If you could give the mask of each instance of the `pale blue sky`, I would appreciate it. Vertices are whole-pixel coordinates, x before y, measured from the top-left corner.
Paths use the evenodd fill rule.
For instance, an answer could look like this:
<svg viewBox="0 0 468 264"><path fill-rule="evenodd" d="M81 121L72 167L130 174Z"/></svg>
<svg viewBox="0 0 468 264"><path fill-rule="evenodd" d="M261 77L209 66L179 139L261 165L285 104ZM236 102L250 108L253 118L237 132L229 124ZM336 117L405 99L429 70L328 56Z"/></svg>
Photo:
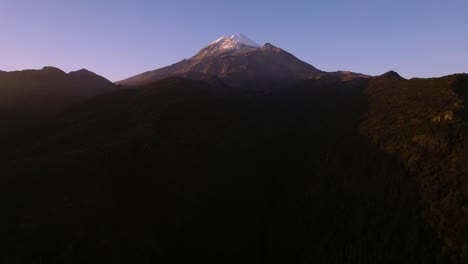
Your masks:
<svg viewBox="0 0 468 264"><path fill-rule="evenodd" d="M45 65L55 66L67 71L87 68L113 81L123 79L145 71L168 65L193 55L204 46L220 36L241 33L260 44L269 42L291 52L299 58L325 71L347 70L374 75L381 74L389 70L395 70L405 77L432 77L468 71L468 0L395 0L391 1L371 0L341 1L337 0L319 1L257 1L253 0L221 1L191 1L173 0L167 1L71 0L0 0L0 70L8 71L30 68L41 68Z"/></svg>

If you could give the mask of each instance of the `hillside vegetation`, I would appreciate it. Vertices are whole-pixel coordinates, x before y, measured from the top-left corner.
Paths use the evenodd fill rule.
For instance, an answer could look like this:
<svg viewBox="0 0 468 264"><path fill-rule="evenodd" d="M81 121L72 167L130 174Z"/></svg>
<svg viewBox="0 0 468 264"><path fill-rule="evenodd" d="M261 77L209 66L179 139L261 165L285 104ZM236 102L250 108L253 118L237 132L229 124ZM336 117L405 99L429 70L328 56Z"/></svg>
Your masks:
<svg viewBox="0 0 468 264"><path fill-rule="evenodd" d="M233 89L219 81L194 81L181 78L169 78L143 87L119 91L97 97L69 109L43 124L2 139L0 166L4 175L0 180L0 205L6 217L0 218L0 256L3 263L178 263L201 260L210 263L464 263L466 256L467 151L463 149L467 138L465 105L466 76L460 75L428 80L404 80L393 73L376 78L343 80L332 76L307 80L291 86L266 92Z"/></svg>
<svg viewBox="0 0 468 264"><path fill-rule="evenodd" d="M424 216L434 228L445 245L443 249L444 254L451 255L456 263L468 263L468 122L465 108L468 89L468 75L453 75L442 78L405 80L394 76L383 76L372 80L365 92L369 99L370 108L367 119L362 126L362 130L385 152L396 156L412 173L416 179L419 192L425 203Z"/></svg>

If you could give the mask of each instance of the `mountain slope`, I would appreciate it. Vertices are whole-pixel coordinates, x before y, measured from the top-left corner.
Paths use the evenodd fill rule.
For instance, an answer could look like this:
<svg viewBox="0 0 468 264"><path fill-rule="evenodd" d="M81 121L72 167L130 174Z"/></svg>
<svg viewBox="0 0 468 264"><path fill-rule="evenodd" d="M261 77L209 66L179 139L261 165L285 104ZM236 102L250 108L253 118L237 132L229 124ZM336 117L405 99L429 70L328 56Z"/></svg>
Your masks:
<svg viewBox="0 0 468 264"><path fill-rule="evenodd" d="M2 148L0 164L6 176L1 179L0 204L6 214L0 221L3 235L0 239L3 262L28 263L45 259L58 263L77 262L100 263L104 261L182 263L199 259L209 263L447 263L441 253L441 245L422 212L433 205L421 199L418 191L422 184L408 167L393 154L381 151L369 141L380 134L364 124L385 121L385 115L374 115L379 100L386 100L388 95L371 90L393 85L393 79L379 78L342 81L338 78L316 78L265 95L231 88L218 81L196 81L173 77L139 88L123 90L90 100L63 113L28 137L28 133L9 139L10 145ZM389 101L390 107L399 108L398 101ZM438 107L438 103L427 103L429 107Z"/></svg>
<svg viewBox="0 0 468 264"><path fill-rule="evenodd" d="M59 69L52 67L45 67L40 70L29 70L10 72L0 72L0 115L3 120L8 120L7 124L1 124L6 128L15 124L13 123L27 123L37 118L41 118L60 111L71 105L100 94L113 91L117 86L104 78L84 69L67 74Z"/></svg>
<svg viewBox="0 0 468 264"><path fill-rule="evenodd" d="M418 190L426 206L424 214L427 220L433 227L445 245L443 249L444 253L450 256L454 263L468 263L468 257L468 195L468 152L466 148L468 141L468 121L466 112L468 88L468 75L462 74L453 75L440 78L406 80L395 72L390 72L371 80L365 92L369 99L370 108L367 120L362 124L361 129L381 150L398 158L413 174L419 186Z"/></svg>
<svg viewBox="0 0 468 264"><path fill-rule="evenodd" d="M271 86L271 84L280 81L288 82L302 80L315 76L326 74L313 66L302 61L291 54L279 48L268 43L263 46L260 46L246 37L240 34L219 38L202 49L194 56L167 67L143 73L116 83L128 86L138 86L147 84L172 76L186 77L192 79L220 79L226 82L232 86L240 87L251 86L265 86L264 83ZM366 77L368 76L351 73L342 74L340 71L332 74L334 75L350 77L356 75L356 77Z"/></svg>

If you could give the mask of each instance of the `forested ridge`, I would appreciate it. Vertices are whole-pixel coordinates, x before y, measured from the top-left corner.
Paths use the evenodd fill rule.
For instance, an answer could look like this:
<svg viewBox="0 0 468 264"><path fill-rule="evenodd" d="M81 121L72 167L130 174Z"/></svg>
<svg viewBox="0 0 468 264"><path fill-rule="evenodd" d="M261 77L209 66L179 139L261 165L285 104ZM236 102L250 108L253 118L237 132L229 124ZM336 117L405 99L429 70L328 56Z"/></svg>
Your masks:
<svg viewBox="0 0 468 264"><path fill-rule="evenodd" d="M1 178L1 204L6 216L0 220L1 259L6 263L177 263L198 260L214 263L464 263L467 259L467 169L465 96L468 86L466 75L456 75L435 79L403 79L394 72L378 77L343 81L331 76L307 80L265 92L234 89L219 81L194 81L181 78L169 78L143 87L117 91L97 97L70 108L40 125L3 137L0 164L5 175Z"/></svg>
<svg viewBox="0 0 468 264"><path fill-rule="evenodd" d="M452 256L455 262L466 263L468 259L468 151L467 147L468 133L465 96L468 90L468 76L460 74L441 78L405 80L401 78L385 76L372 80L365 92L369 99L370 109L366 120L361 127L364 133L377 145L384 151L395 156L412 172L418 184L418 190L426 205L424 212L425 217L434 228L439 236L444 242L443 253Z"/></svg>

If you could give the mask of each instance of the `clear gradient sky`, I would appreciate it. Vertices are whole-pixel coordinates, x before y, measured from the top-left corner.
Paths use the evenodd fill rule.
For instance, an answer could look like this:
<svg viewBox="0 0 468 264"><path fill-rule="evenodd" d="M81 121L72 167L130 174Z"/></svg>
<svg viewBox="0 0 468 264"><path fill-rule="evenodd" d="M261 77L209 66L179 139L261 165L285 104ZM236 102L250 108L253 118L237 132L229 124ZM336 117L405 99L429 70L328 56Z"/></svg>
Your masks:
<svg viewBox="0 0 468 264"><path fill-rule="evenodd" d="M87 68L115 82L142 72L162 67L192 56L207 44L221 36L242 33L260 44L269 42L290 52L307 62L325 71L347 70L374 75L378 75L390 70L395 70L405 77L435 77L460 72L468 72L468 0L354 0L300 1L290 0L278 1L234 0L230 1L212 0L123 1L115 0L0 0L0 70L6 71L41 68L46 65L55 66L67 71Z"/></svg>

